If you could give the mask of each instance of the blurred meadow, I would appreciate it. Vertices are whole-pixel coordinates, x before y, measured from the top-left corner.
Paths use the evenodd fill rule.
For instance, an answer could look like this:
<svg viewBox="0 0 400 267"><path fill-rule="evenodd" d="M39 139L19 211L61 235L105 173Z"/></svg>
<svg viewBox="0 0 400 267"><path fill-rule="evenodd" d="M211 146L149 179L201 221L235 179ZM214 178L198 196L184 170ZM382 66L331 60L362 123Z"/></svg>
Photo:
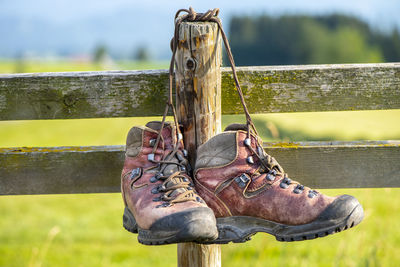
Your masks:
<svg viewBox="0 0 400 267"><path fill-rule="evenodd" d="M53 22L53 10L41 13L49 4L24 9L39 14L40 19L29 17L19 9L0 8L0 22L10 25L9 33L0 31L6 37L0 44L0 73L157 69L168 68L169 42L172 31L172 16L177 4L168 2L168 9L157 8L150 11L157 13L145 29L137 20L150 7L116 0L115 5L127 12L104 14L98 10L114 9L102 2L78 1L65 1L64 10L71 8L69 17L63 18L69 22L62 26L62 18ZM123 203L119 193L106 194L0 196L0 267L41 266L177 266L176 245L156 246L145 246L138 243L135 236L122 228ZM247 10L241 4L253 6L253 10L265 11L265 1L234 3L237 8L229 23L229 37L237 65L262 65L400 62L400 34L396 27L383 29L371 27L369 23L352 14L351 10L374 10L359 8L369 6L361 1L358 6L337 1L345 7L344 15L332 14L327 3L328 13L312 16L316 1L300 2L304 15L295 13L281 16L256 13L260 16L241 15ZM245 244L222 245L222 266L305 266L309 267L330 266L400 266L400 188L381 188L376 189L350 189L320 190L328 195L351 194L358 198L365 210L365 220L353 229L314 240L289 243L276 242L274 237L261 233ZM264 141L379 140L400 140L400 110L258 114L253 119ZM124 144L127 132L134 125L142 125L151 120L159 120L161 117L99 119L18 121L0 121L0 147L119 145ZM223 128L230 123L246 121L242 115L223 116ZM96 17L87 16L84 9L77 8L81 4L99 12ZM153 32L171 30L166 34L148 34L149 27ZM377 7L384 7L380 1L370 1ZM225 1L226 8L233 6L230 1ZM394 15L398 18L397 12L380 11ZM388 21L389 16L375 21ZM42 33L29 35L29 30ZM396 5L393 0L387 8ZM165 25L164 17L171 24ZM287 1L290 7L295 1ZM127 8L123 5L134 5Z"/></svg>

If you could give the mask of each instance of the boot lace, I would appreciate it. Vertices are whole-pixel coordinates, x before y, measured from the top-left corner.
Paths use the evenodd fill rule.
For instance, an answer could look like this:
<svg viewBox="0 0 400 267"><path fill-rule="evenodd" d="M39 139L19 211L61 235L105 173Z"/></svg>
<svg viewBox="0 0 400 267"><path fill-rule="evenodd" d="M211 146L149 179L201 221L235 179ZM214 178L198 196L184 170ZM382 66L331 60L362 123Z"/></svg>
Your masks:
<svg viewBox="0 0 400 267"><path fill-rule="evenodd" d="M167 207L177 203L189 201L197 201L202 203L203 201L196 193L194 190L192 181L185 172L190 171L190 166L182 149L179 149L180 139L178 141L175 145L173 151L166 155L160 160L155 160L155 153L149 154L148 160L158 165L146 169L146 171L152 170L156 170L155 175L150 180L150 182L154 183L160 180L164 182L151 189L153 194L162 194L152 200L156 202L164 202L156 207ZM171 165L176 165L177 169L167 170L167 167L171 167ZM161 138L163 144L163 138Z"/></svg>
<svg viewBox="0 0 400 267"><path fill-rule="evenodd" d="M275 181L277 175L282 177L280 181L280 187L284 189L288 188L292 184L296 184L295 189L294 187L293 193L297 194L301 194L304 190L304 185L300 184L300 183L289 178L287 174L279 164L276 159L265 152L262 147L257 140L257 152L251 145L251 139L246 137L245 142L246 147L253 153L251 154L256 156L261 164L259 168L256 173L262 174L266 173L266 179L271 182ZM309 190L308 195L309 198L312 198L318 195L318 191L314 190ZM254 162L251 155L247 160L249 164L250 163Z"/></svg>

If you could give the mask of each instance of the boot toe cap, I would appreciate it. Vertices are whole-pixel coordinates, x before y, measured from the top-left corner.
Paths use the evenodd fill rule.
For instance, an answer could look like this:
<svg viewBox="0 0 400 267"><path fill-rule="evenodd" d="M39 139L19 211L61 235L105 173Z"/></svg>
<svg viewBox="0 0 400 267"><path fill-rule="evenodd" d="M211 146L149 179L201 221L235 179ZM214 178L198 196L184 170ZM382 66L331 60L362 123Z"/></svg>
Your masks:
<svg viewBox="0 0 400 267"><path fill-rule="evenodd" d="M213 240L217 238L218 234L216 224L216 220L213 212L210 208L206 207L200 207L196 208L191 208L180 212L174 213L159 219L152 224L149 230L152 231L160 232L164 231L169 233L174 232L176 233L176 237L183 242L188 242L193 241L200 242Z"/></svg>
<svg viewBox="0 0 400 267"><path fill-rule="evenodd" d="M332 203L328 205L326 209L318 216L317 221L340 221L347 218L352 219L354 225L360 223L363 218L364 214L363 209L361 205L358 200L354 197L349 195L341 195L335 199Z"/></svg>

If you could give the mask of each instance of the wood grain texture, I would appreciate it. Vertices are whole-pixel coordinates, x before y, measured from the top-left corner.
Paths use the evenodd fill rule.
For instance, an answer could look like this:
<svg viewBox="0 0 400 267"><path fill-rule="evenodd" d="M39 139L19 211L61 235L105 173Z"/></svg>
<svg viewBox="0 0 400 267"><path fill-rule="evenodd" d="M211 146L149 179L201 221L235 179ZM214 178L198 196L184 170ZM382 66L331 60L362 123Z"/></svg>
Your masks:
<svg viewBox="0 0 400 267"><path fill-rule="evenodd" d="M204 245L193 243L186 243L184 244L178 244L178 267L184 266L193 267L199 266L200 267L221 267L221 254L220 245Z"/></svg>
<svg viewBox="0 0 400 267"><path fill-rule="evenodd" d="M176 86L176 106L179 122L183 127L185 146L189 153L189 160L192 166L194 165L197 147L204 143L213 136L221 131L221 74L220 67L222 62L221 51L221 37L217 24L208 22L183 22L180 26L179 31L178 46L175 60L176 66L175 76ZM221 267L221 250L220 245L204 245L193 243L180 243L178 246L178 267Z"/></svg>
<svg viewBox="0 0 400 267"><path fill-rule="evenodd" d="M152 70L150 71L127 71L81 72L26 74L0 74L0 120L93 118L110 117L149 116L162 114L167 95L168 76L166 70ZM251 113L317 111L396 109L400 108L400 63L374 64L312 65L243 67L238 68L238 74L249 109ZM240 102L235 90L230 68L222 68L222 114L242 113Z"/></svg>
<svg viewBox="0 0 400 267"><path fill-rule="evenodd" d="M88 72L52 73L28 74L0 75L0 120L63 119L113 117L145 116L162 115L167 97L168 76L166 70L150 70L148 71L122 71Z"/></svg>
<svg viewBox="0 0 400 267"><path fill-rule="evenodd" d="M221 38L216 23L206 23L202 22L192 23L183 22L181 25L179 37L179 43L176 58L176 69L175 73L176 87L176 103L179 122L183 125L184 131L185 148L188 150L192 167L194 164L197 147L204 143L213 136L221 131L221 72L220 70L222 62L221 51Z"/></svg>
<svg viewBox="0 0 400 267"><path fill-rule="evenodd" d="M260 67L241 67L238 74L250 113L283 112L334 111L351 110L369 110L392 109L400 108L400 63L390 63L386 64L363 64L323 65ZM223 75L222 84L223 99L222 108L224 114L242 113L239 100L235 93L231 75Z"/></svg>
<svg viewBox="0 0 400 267"><path fill-rule="evenodd" d="M120 182L119 178L124 158L124 146L101 146L97 147L64 147L42 148L0 148L0 195L29 194L46 194L120 192ZM264 143L265 150L277 159L291 178L314 188L365 188L400 187L400 141L377 141L361 142L310 142L288 143Z"/></svg>

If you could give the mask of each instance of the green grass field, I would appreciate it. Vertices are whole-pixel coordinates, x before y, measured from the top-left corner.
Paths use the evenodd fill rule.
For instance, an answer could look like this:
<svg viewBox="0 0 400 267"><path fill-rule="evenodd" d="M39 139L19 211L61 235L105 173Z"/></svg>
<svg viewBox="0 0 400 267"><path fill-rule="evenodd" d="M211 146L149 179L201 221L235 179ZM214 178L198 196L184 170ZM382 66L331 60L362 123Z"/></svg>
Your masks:
<svg viewBox="0 0 400 267"><path fill-rule="evenodd" d="M166 69L170 63L166 61L147 62L135 61L117 61L107 64L98 64L84 60L83 61L77 60L73 61L63 60L55 60L51 61L45 60L28 60L20 61L0 59L0 73L18 73L47 72L81 71L90 71L113 70L123 70L146 69Z"/></svg>
<svg viewBox="0 0 400 267"><path fill-rule="evenodd" d="M0 196L0 266L153 266L176 266L176 245L160 246L142 246L136 240L136 236L124 230L122 226L123 203L119 194L83 194L75 195ZM366 216L363 222L353 229L323 238L304 242L282 243L267 234L257 234L252 241L242 244L231 244L222 246L222 266L395 266L400 266L400 231L398 226L400 219L400 189L341 189L320 191L333 195L346 193L356 196L364 206ZM400 109L389 111L360 111L254 115L254 120L265 141L272 140L299 141L304 140L379 140L400 139ZM115 145L124 143L126 134L131 126L143 124L147 121L161 118L117 118L112 119L57 120L45 121L12 121L0 122L0 147L27 146L97 145ZM243 116L223 116L223 125L244 120ZM60 67L56 71L68 70Z"/></svg>

